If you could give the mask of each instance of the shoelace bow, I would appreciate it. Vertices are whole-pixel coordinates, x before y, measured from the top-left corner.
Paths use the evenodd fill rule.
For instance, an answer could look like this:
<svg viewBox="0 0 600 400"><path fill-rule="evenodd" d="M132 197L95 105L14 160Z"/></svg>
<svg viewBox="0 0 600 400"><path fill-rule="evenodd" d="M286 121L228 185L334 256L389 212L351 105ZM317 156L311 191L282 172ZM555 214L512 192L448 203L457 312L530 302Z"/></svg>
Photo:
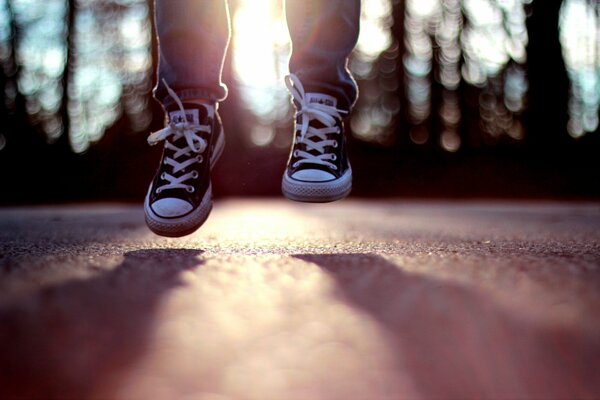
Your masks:
<svg viewBox="0 0 600 400"><path fill-rule="evenodd" d="M190 179L194 179L198 177L197 171L192 171L180 176L174 176L180 171L195 163L203 163L202 153L206 150L207 144L206 140L196 134L199 132L211 133L211 127L207 125L201 125L190 123L187 119L184 107L180 99L174 91L169 87L165 80L162 80L169 94L174 100L178 106L183 116L183 122L176 122L170 121L168 126L156 132L150 134L147 140L150 145L154 145L164 140L166 149L174 151L173 158L165 156L164 163L173 167L173 175L164 172L161 176L162 179L170 182L156 188L156 192L160 194L161 190L182 188L191 193L195 190L193 186L183 183ZM182 148L177 147L173 143L184 136L187 145ZM176 160L182 157L186 158L180 162ZM196 156L192 157L195 152Z"/></svg>
<svg viewBox="0 0 600 400"><path fill-rule="evenodd" d="M301 133L296 138L296 144L305 144L308 151L294 150L294 156L300 159L293 164L293 168L306 163L329 166L332 169L337 169L336 165L329 161L336 161L336 155L332 153L326 153L326 147L330 146L337 147L339 142L333 139L328 139L327 135L333 133L340 133L340 129L336 125L336 121L342 118L340 114L348 112L325 104L317 103L308 103L305 98L305 91L303 86L298 77L294 73L285 77L285 82L288 89L298 106L297 115L301 116L300 123L295 129ZM317 120L323 124L324 128L316 128L310 125L311 120ZM316 155L307 152L311 150L315 150L320 154ZM321 139L318 141L311 140L315 138Z"/></svg>

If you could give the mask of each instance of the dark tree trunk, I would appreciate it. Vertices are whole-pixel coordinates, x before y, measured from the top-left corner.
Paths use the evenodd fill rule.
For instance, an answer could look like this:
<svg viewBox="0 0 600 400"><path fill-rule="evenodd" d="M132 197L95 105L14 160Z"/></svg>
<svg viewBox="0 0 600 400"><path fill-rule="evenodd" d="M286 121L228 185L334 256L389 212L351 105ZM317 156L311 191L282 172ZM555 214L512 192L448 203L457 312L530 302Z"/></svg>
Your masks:
<svg viewBox="0 0 600 400"><path fill-rule="evenodd" d="M69 136L70 130L70 118L68 110L70 98L69 94L72 77L72 71L75 61L75 22L77 7L76 0L66 0L68 9L66 16L66 26L65 30L66 42L66 60L64 69L61 80L62 91L63 90L61 103L60 114L63 126L62 133L54 145L54 148L61 153L71 153L71 148Z"/></svg>
<svg viewBox="0 0 600 400"><path fill-rule="evenodd" d="M441 48L437 42L434 33L430 37L432 45L431 72L429 77L430 81L430 113L428 119L429 132L430 142L436 152L441 150L441 137L444 127L441 119L440 112L443 99L444 86L441 83L440 77L442 70L442 59Z"/></svg>
<svg viewBox="0 0 600 400"><path fill-rule="evenodd" d="M529 7L529 17L527 21L529 40L527 51L528 57L528 77L530 86L528 99L529 107L526 115L527 133L527 142L533 149L544 153L548 151L552 153L560 151L570 141L566 129L568 117L569 81L563 57L559 36L559 15L563 0L534 0Z"/></svg>
<svg viewBox="0 0 600 400"><path fill-rule="evenodd" d="M28 123L28 118L25 105L25 98L18 89L18 82L20 75L20 67L17 60L17 53L21 36L19 28L13 8L12 1L7 1L7 12L10 23L10 43L11 51L10 56L6 62L6 69L7 79L6 84L12 86L14 91L14 96L8 110L10 135L14 138L14 146L19 148L19 144L27 142L30 144L36 142L37 136L30 134L32 130Z"/></svg>
<svg viewBox="0 0 600 400"><path fill-rule="evenodd" d="M392 4L392 15L393 23L391 27L391 31L394 41L393 46L398 46L396 57L396 76L398 84L396 95L400 103L400 109L394 127L396 134L395 142L401 147L405 147L410 146L411 142L407 133L409 128L408 103L406 93L406 75L403 60L404 55L406 54L405 33L406 7L406 0L394 0Z"/></svg>
<svg viewBox="0 0 600 400"><path fill-rule="evenodd" d="M3 156L6 152L5 146L7 142L12 146L12 139L14 134L14 130L12 127L11 114L8 108L9 101L6 97L8 87L12 84L11 80L12 78L11 74L14 69L14 52L12 48L7 58L6 56L4 61L0 63L0 93L2 93L0 104L0 120L2 124L0 128L0 139L1 143L0 147L0 151L4 151L0 155ZM7 40L5 44L8 48L10 45L10 40ZM9 10L4 11L10 16Z"/></svg>

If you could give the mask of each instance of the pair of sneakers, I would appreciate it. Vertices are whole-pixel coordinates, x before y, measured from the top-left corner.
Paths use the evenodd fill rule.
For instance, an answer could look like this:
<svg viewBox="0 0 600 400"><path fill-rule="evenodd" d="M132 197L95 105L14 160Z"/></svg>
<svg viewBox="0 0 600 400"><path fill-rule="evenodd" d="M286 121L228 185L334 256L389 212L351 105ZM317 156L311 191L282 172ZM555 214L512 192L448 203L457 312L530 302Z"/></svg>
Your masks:
<svg viewBox="0 0 600 400"><path fill-rule="evenodd" d="M169 237L180 237L194 232L206 221L212 208L212 194L210 171L222 153L225 143L223 130L216 103L183 103L167 85L168 94L175 100L175 105L167 111L167 124L165 128L150 135L147 142L154 144L164 141L163 155L157 172L149 187L144 206L147 226L156 234ZM344 131L344 118L348 111L338 109L336 97L321 93L306 93L299 79L294 75L288 75L285 81L296 109L295 136L287 166L282 179L282 192L288 199L304 202L328 202L342 199L349 194L352 184L352 174L347 155Z"/></svg>

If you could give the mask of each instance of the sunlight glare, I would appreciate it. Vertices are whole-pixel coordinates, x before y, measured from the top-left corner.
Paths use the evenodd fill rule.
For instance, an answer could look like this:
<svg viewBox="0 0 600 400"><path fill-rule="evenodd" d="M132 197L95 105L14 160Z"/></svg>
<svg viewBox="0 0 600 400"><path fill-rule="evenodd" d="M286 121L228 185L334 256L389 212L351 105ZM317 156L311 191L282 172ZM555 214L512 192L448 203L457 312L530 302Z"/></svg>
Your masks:
<svg viewBox="0 0 600 400"><path fill-rule="evenodd" d="M288 115L289 95L283 83L284 76L289 73L288 63L291 46L281 0L265 0L259 1L241 0L233 16L233 33L232 46L234 74L240 85L240 94L244 103L259 119L262 124L270 124ZM391 45L392 39L390 31L392 6L390 0L364 0L362 6L361 27L355 54L362 59L369 62L374 60ZM258 145L264 145L262 138L254 142Z"/></svg>
<svg viewBox="0 0 600 400"><path fill-rule="evenodd" d="M393 23L391 18L392 10L392 6L389 0L370 0L362 2L361 21L359 36L356 49L361 56L367 60L372 61L376 59L384 51L391 45L392 39L390 31L390 27Z"/></svg>
<svg viewBox="0 0 600 400"><path fill-rule="evenodd" d="M282 84L283 78L288 72L287 64L290 45L289 37L280 1L268 0L260 1L242 0L233 17L233 66L235 75L241 86L241 94L246 104L258 116L270 120L280 104L281 96L288 96Z"/></svg>
<svg viewBox="0 0 600 400"><path fill-rule="evenodd" d="M407 4L407 8L409 8L415 17L425 18L430 17L435 14L438 10L440 6L439 0L409 0Z"/></svg>

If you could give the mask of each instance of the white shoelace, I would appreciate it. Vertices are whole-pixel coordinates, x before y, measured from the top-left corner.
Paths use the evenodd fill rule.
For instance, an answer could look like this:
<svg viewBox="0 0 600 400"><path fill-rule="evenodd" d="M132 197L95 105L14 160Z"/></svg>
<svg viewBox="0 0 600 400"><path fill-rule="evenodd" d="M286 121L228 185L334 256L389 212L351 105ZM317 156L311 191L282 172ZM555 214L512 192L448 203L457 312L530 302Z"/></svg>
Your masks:
<svg viewBox="0 0 600 400"><path fill-rule="evenodd" d="M336 119L342 119L341 114L348 111L338 109L332 106L315 102L309 103L306 101L304 88L298 77L294 73L285 77L285 82L287 87L294 99L300 105L297 114L301 116L300 123L295 129L301 133L296 136L296 144L305 144L307 150L315 150L320 154L314 155L306 151L298 150L294 150L294 156L299 159L292 165L295 167L305 163L324 165L334 170L338 168L331 161L336 161L336 154L325 152L327 146L337 147L339 143L335 140L327 138L327 135L333 133L340 134L340 128L336 126ZM316 119L325 126L322 128L316 128L309 125L310 121ZM314 141L317 137L320 141Z"/></svg>
<svg viewBox="0 0 600 400"><path fill-rule="evenodd" d="M150 135L147 140L150 145L154 145L161 141L166 140L171 136L173 140L165 142L165 148L175 151L173 158L165 157L164 163L173 167L173 174L176 174L187 167L195 163L203 163L202 153L207 149L207 141L195 133L201 132L210 133L212 128L207 125L201 125L190 123L185 116L186 114L182 102L175 92L163 81L169 94L176 102L183 116L183 122L175 123L171 121L168 126ZM164 172L161 176L162 179L170 182L156 188L156 192L160 194L161 190L182 188L193 194L195 187L184 183L186 180L198 178L198 171L192 171L180 176L175 176ZM187 146L180 148L171 143L183 137L186 139ZM180 162L176 160L185 155L185 160ZM196 156L192 157L195 152Z"/></svg>

